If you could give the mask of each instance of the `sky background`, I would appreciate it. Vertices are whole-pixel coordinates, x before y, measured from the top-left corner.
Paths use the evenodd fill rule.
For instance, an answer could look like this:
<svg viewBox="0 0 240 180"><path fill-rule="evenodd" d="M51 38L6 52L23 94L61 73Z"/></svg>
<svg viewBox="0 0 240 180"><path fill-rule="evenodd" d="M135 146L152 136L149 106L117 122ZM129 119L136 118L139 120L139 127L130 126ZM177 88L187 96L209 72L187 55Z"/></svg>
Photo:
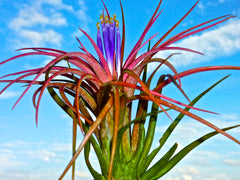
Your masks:
<svg viewBox="0 0 240 180"><path fill-rule="evenodd" d="M25 88L20 85L14 85L8 89L0 97L0 180L43 180L57 179L71 158L71 119L67 117L61 109L57 107L46 92L40 106L39 123L37 128L35 122L35 113L31 99L34 88L27 93L13 111L12 107ZM77 0L73 1L55 0L20 0L16 1L0 0L0 54L0 62L19 53L14 50L24 47L49 47L61 49L65 51L79 51L75 36L79 37L89 51L93 50L89 42L78 30L79 27L85 30L91 37L96 38L96 24L99 20L99 16L102 10L103 6L99 0ZM236 14L236 18L175 44L203 52L205 56L186 53L173 57L171 61L176 67L179 72L195 67L213 65L240 65L240 0L201 0L195 9L180 26L176 29L172 35L194 25L219 16L229 14ZM191 152L188 156L162 179L166 180L235 180L239 178L240 156L240 146L223 136L219 135L206 142ZM188 95L192 99L224 76L231 74L229 78L223 82L207 95L196 106L219 113L221 115L214 115L206 113L194 112L213 123L221 127L239 124L240 119L240 72L234 71L218 71L193 75L182 80L183 88ZM126 28L126 54L128 54L141 34L159 1L153 0L144 1L140 0L122 0L125 14ZM173 0L169 1L163 0L162 7L163 11L147 37L159 32L158 38L180 19L184 14L196 1L192 0ZM165 151L172 146L174 142L178 142L180 148L210 131L211 129L189 118L185 118L162 151ZM0 76L16 71L42 66L51 60L47 57L32 57L19 59L13 62L7 63L0 67ZM162 133L171 122L164 114L159 117L154 147L158 147L158 141ZM87 180L91 178L81 155L77 162L77 179ZM111 15L115 12L121 24L121 14L118 0L105 1ZM181 100L182 96L172 85L164 90L164 94ZM228 132L240 140L240 128ZM92 163L97 166L96 158L91 154ZM167 56L167 53L160 53L159 57ZM165 73L168 69L164 68L161 73ZM0 90L5 86L1 83ZM79 143L82 137L79 133ZM70 173L65 179L70 179ZM150 71L155 66L151 65ZM172 112L173 116L178 114Z"/></svg>

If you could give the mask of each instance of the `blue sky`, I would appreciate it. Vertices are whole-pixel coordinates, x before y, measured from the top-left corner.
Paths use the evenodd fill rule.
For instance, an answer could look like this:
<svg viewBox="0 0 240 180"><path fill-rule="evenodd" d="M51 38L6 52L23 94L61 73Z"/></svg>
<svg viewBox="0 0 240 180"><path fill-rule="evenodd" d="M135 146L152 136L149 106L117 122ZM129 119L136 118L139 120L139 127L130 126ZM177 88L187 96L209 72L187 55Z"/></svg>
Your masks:
<svg viewBox="0 0 240 180"><path fill-rule="evenodd" d="M34 90L30 90L14 110L10 110L24 88L20 85L14 85L0 96L0 179L4 180L57 179L71 158L71 120L54 103L46 93L40 107L39 126L35 126L35 112L32 104L31 97ZM96 26L103 6L99 0L77 0L72 2L61 0L24 0L14 1L0 0L0 36L1 42L0 51L1 55L0 62L17 54L14 50L18 48L36 46L57 48L67 51L78 51L78 44L74 37L78 36L88 50L92 48L86 38L78 31L79 26L95 38L96 36ZM226 14L234 14L238 16L227 22L184 40L174 45L189 47L203 52L205 56L184 53L171 59L179 72L195 67L211 65L240 65L240 0L201 0L197 7L180 26L176 29L175 33L202 22ZM221 136L216 136L196 149L191 153L167 175L162 179L169 180L218 180L234 180L239 177L240 157L240 146ZM198 107L221 113L218 115L196 112L206 119L222 127L239 124L240 118L240 98L239 94L240 88L240 72L234 71L219 71L194 75L183 79L183 87L191 99L207 88L225 75L232 74L228 79L218 86L198 103ZM133 1L121 0L125 11L126 29L126 54L130 51L151 16L158 1L154 0L143 1L143 0ZM163 34L194 4L195 0L180 1L176 0L169 1L163 0L163 12L148 35L148 37L156 33ZM195 139L210 131L210 129L191 119L185 118L167 145L165 151L175 142L179 143L180 147L183 147ZM46 57L33 57L18 60L11 62L0 67L0 76L14 71L27 69L44 65L50 59ZM77 179L87 180L91 179L82 157L78 158ZM171 122L164 116L160 116L161 120L158 124L154 145L158 146L158 140L164 130ZM112 1L105 1L111 14L116 13L121 24L119 0ZM163 92L169 96L181 99L180 93L172 85ZM229 132L240 140L240 128ZM93 164L97 165L95 157L91 154ZM156 56L162 57L168 54L162 53ZM79 134L79 141L83 138ZM4 87L1 83L0 89ZM150 70L155 66L151 65ZM66 179L70 179L69 175Z"/></svg>

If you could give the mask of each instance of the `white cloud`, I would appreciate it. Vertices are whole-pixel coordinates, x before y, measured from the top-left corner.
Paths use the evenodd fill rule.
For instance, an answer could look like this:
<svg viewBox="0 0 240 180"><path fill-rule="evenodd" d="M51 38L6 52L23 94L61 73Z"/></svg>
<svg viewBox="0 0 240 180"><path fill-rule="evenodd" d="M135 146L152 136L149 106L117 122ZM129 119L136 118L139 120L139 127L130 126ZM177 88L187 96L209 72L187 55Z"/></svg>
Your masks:
<svg viewBox="0 0 240 180"><path fill-rule="evenodd" d="M38 25L43 25L60 26L67 25L67 22L65 18L59 13L54 13L50 14L44 13L43 9L36 6L25 6L25 8L21 9L18 14L18 17L9 22L9 28L10 28L17 31L23 28L27 28L32 27ZM31 15L31 16L29 15L30 13Z"/></svg>
<svg viewBox="0 0 240 180"><path fill-rule="evenodd" d="M61 44L62 39L63 39L61 34L58 33L53 30L47 30L42 32L30 30L22 29L19 33L20 36L25 39L25 43L27 44L31 44L33 46L37 46L41 45L42 46L46 44L47 43L54 44L60 46Z"/></svg>
<svg viewBox="0 0 240 180"><path fill-rule="evenodd" d="M238 115L236 114L223 114L220 116L222 119L229 120L237 120L238 119Z"/></svg>
<svg viewBox="0 0 240 180"><path fill-rule="evenodd" d="M9 91L5 91L1 94L0 95L0 99L6 99L18 96L19 94L19 92Z"/></svg>
<svg viewBox="0 0 240 180"><path fill-rule="evenodd" d="M53 143L48 146L51 151L56 152L69 152L73 149L70 148L73 146L69 143L60 143L56 142L54 143Z"/></svg>
<svg viewBox="0 0 240 180"><path fill-rule="evenodd" d="M18 160L16 160L16 157L13 150L4 148L1 148L0 151L0 169L6 167L15 167L22 166L26 165L26 163Z"/></svg>
<svg viewBox="0 0 240 180"><path fill-rule="evenodd" d="M33 143L26 142L22 141L14 141L12 142L8 142L0 145L0 152L5 152L5 155L2 157L8 158L6 159L12 160L9 158L15 158L15 154L19 156L19 155L26 158L27 159L32 159L34 162L34 159L45 161L45 162L56 161L60 153L71 152L71 144L69 143L59 143L57 142L49 144L39 142ZM2 153L0 153L0 154L4 154Z"/></svg>
<svg viewBox="0 0 240 180"><path fill-rule="evenodd" d="M192 180L192 176L184 174L183 176L182 174L183 180Z"/></svg>
<svg viewBox="0 0 240 180"><path fill-rule="evenodd" d="M197 161L201 159L203 160L207 160L216 159L214 160L221 158L221 156L216 152L210 151L204 150L206 151L195 151L193 152L193 156L195 157Z"/></svg>
<svg viewBox="0 0 240 180"><path fill-rule="evenodd" d="M197 121L186 117L181 123L174 131L170 137L169 136L169 141L172 142L178 142L179 146L179 150L195 140L208 133L213 131L213 129L201 123L197 122ZM202 117L206 120L210 122L220 128L223 128L239 124L239 115L235 114L223 114L223 115L216 116L218 115L211 117ZM214 136L214 141L218 140L230 142L232 141L226 137L222 135L216 135L218 136ZM234 133L234 137L240 137L240 128L239 127L228 131L229 133ZM165 125L167 126L156 127L156 132L161 133L161 134L166 130L169 125Z"/></svg>
<svg viewBox="0 0 240 180"><path fill-rule="evenodd" d="M222 161L225 163L233 166L239 166L240 164L240 159L226 159Z"/></svg>
<svg viewBox="0 0 240 180"><path fill-rule="evenodd" d="M43 46L48 43L58 46L60 46L63 39L61 34L60 34L53 29L56 27L63 26L67 26L67 21L63 15L59 10L65 9L70 11L74 11L73 10L72 6L65 5L61 0L52 0L48 1L44 0L36 1L27 4L21 4L19 11L16 17L9 22L8 26L11 30L15 31L17 37L12 41L15 41L15 45L17 48L25 46L39 46L39 45Z"/></svg>
<svg viewBox="0 0 240 180"><path fill-rule="evenodd" d="M29 144L27 143L22 141L16 140L18 141L10 142L9 142L2 144L3 147L12 148L20 147L21 145L21 147L26 146Z"/></svg>
<svg viewBox="0 0 240 180"><path fill-rule="evenodd" d="M11 179L18 180L44 180L42 179L47 180L57 179L56 173L54 172L58 171L55 169L51 169L54 171L50 172L49 170L45 170L44 172L37 172L39 171L35 169L31 171L32 170L27 170L11 168L10 170L0 170L0 179L3 180L13 180Z"/></svg>
<svg viewBox="0 0 240 180"><path fill-rule="evenodd" d="M236 19L231 21L226 24L219 27L213 30L209 30L204 32L200 35L194 35L174 44L174 46L190 48L201 52L205 54L205 56L202 56L197 54L185 52L182 54L174 56L170 61L172 63L176 66L185 66L190 64L203 62L212 60L212 59L226 56L231 55L240 50L240 20ZM165 57L170 54L168 53L170 52L162 52L155 55L158 57Z"/></svg>
<svg viewBox="0 0 240 180"><path fill-rule="evenodd" d="M164 180L181 180L181 178L179 177L168 177Z"/></svg>
<svg viewBox="0 0 240 180"><path fill-rule="evenodd" d="M194 166L190 166L186 168L183 168L181 167L177 169L178 173L181 174L181 178L182 176L181 180L191 180L200 178L200 174L199 170L195 167Z"/></svg>
<svg viewBox="0 0 240 180"><path fill-rule="evenodd" d="M233 169L226 169L226 166L220 165L222 166L218 166L216 165L215 167L211 166L202 165L196 164L192 165L191 162L187 162L189 163L183 163L177 167L172 171L165 176L164 179L167 180L203 180L201 179L208 180L228 180L237 179L238 175L238 170L237 168Z"/></svg>
<svg viewBox="0 0 240 180"><path fill-rule="evenodd" d="M84 1L82 0L77 1L80 3L78 3L80 7L77 11L76 10L75 16L78 17L78 18L81 23L80 28L84 30L85 32L90 33L90 30L88 26L88 22L91 21L91 20L87 13L88 8L87 7ZM83 34L78 28L73 34L73 36L77 36L79 37L83 36Z"/></svg>
<svg viewBox="0 0 240 180"><path fill-rule="evenodd" d="M198 7L200 10L204 10L205 8L205 7L201 2L200 4L199 2Z"/></svg>
<svg viewBox="0 0 240 180"><path fill-rule="evenodd" d="M178 171L181 173L185 173L190 171L191 175L192 174L198 175L199 174L199 170L196 168L192 166L188 167L188 169L182 168L178 168Z"/></svg>
<svg viewBox="0 0 240 180"><path fill-rule="evenodd" d="M26 157L28 157L32 159L39 159L44 161L49 162L54 158L56 157L56 154L55 153L45 149L39 149L41 150L37 150L33 151L34 150L28 151L24 151L25 158Z"/></svg>
<svg viewBox="0 0 240 180"><path fill-rule="evenodd" d="M77 177L82 177L80 178L87 177L91 177L91 175L89 173L85 172L83 172L77 171L76 174Z"/></svg>
<svg viewBox="0 0 240 180"><path fill-rule="evenodd" d="M73 11L73 7L69 5L64 4L62 1L63 0L40 0L39 2L42 4L47 4L52 5L58 8L64 9L69 11Z"/></svg>
<svg viewBox="0 0 240 180"><path fill-rule="evenodd" d="M43 179L46 180L57 179L60 174L61 174L64 167L68 162L71 158L72 154L71 146L72 148L71 142L67 143L59 142L34 142L16 141L13 141L0 144L0 179L3 180L15 179L22 180L39 180ZM76 170L82 170L76 172L76 179L87 180L91 179L91 175L83 164L84 162L83 156L78 159ZM70 179L71 173L66 174L66 179Z"/></svg>
<svg viewBox="0 0 240 180"><path fill-rule="evenodd" d="M81 9L77 11L77 14L79 18L80 19L85 22L89 21L88 20L88 17L85 11L86 9L85 8L81 8Z"/></svg>
<svg viewBox="0 0 240 180"><path fill-rule="evenodd" d="M10 28L14 30L18 30L24 27L30 27L37 24L47 24L49 20L48 19L48 18L38 12L37 13L34 9L30 10L27 10L27 11L24 9L19 12L19 16L11 21L10 20L9 27ZM31 16L28 15L31 14Z"/></svg>
<svg viewBox="0 0 240 180"><path fill-rule="evenodd" d="M216 174L211 172L212 173L201 174L197 176L196 175L188 174L177 174L175 175L179 177L168 177L164 179L166 180L203 180L201 179L208 180L232 180L227 174L223 173Z"/></svg>
<svg viewBox="0 0 240 180"><path fill-rule="evenodd" d="M90 31L88 27L88 22L90 19L87 13L87 7L83 0L79 1L79 7L73 8L73 6L66 4L61 0L38 0L40 1L35 0L24 4L20 4L18 9L16 11L16 17L9 21L8 28L14 31L16 36L12 38L11 43L16 45L14 48L20 48L28 46L44 46L49 43L56 46L61 46L63 39L61 35L56 28L63 26L67 26L68 24L67 20L63 11L66 10L72 14L75 17L79 19L79 26L85 30L86 32ZM70 34L78 35L82 33L76 32Z"/></svg>

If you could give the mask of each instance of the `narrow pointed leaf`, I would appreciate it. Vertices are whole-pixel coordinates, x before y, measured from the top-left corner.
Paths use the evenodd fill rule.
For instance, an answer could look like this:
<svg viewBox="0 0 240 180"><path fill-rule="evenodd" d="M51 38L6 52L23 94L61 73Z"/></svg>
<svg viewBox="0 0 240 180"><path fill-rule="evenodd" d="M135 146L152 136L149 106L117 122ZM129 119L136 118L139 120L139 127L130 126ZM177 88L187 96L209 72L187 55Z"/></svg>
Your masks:
<svg viewBox="0 0 240 180"><path fill-rule="evenodd" d="M191 143L187 146L184 148L179 152L172 158L166 163L165 167L161 169L155 177L155 178L159 178L163 176L165 174L171 169L180 161L191 151L205 141L214 136L220 133L218 131L214 131L212 132L207 134L203 136L195 141ZM220 130L225 132L225 131L239 127L240 127L240 125L235 125L237 126L233 126L226 128Z"/></svg>

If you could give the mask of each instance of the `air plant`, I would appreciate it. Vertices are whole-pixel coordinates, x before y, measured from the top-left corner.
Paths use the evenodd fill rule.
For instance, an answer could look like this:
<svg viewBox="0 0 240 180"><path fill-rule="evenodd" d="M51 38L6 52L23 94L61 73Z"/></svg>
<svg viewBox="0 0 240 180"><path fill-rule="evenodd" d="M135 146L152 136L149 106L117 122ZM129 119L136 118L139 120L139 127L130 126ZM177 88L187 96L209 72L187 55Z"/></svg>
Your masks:
<svg viewBox="0 0 240 180"><path fill-rule="evenodd" d="M12 73L1 77L0 83L9 83L2 89L0 93L4 92L7 88L16 83L23 83L28 85L13 107L15 107L28 90L34 85L39 86L33 95L33 104L36 109L36 125L38 121L38 114L40 102L44 91L48 91L53 99L73 120L73 155L59 179L63 178L72 166L72 179L74 179L75 161L79 155L83 151L87 167L94 179L99 180L140 179L145 180L161 178L169 171L193 149L206 140L220 133L239 144L240 142L225 131L238 127L239 125L221 129L188 110L192 109L212 113L212 112L194 107L195 103L218 84L229 76L227 76L218 81L191 101L181 86L181 79L192 74L206 71L227 70L240 70L240 66L211 66L194 68L178 73L175 68L168 60L177 54L173 53L166 58L155 57L157 52L169 50L178 50L201 54L201 52L184 47L175 47L174 43L192 35L212 27L226 21L235 16L226 15L204 22L183 31L167 39L170 34L189 14L197 5L199 1L171 28L151 46L150 41L157 36L155 35L144 41L147 33L161 14L160 7L162 0L158 4L158 5L140 37L129 54L124 57L125 43L125 24L122 4L120 3L122 15L122 30L120 34L119 23L114 14L112 18L107 8L103 2L104 10L97 25L96 43L83 29L79 30L86 36L96 52L97 58L86 49L81 41L77 38L80 45L81 52L67 52L55 49L38 47L18 49L29 51L6 60L0 63L2 65L10 61L27 56L38 55L49 56L53 58L48 64L43 67ZM177 152L178 143L174 144L154 165L150 164L184 116L188 116L212 128L213 131L201 137ZM172 122L167 129L159 139L159 146L151 151L157 121L159 113L164 113ZM162 93L163 89L172 83L190 103L187 104L166 96ZM89 156L92 147L98 159L101 173L97 171L90 163ZM78 126L84 137L80 145L76 148L76 139ZM159 74L158 70L164 65L171 70L172 74ZM151 74L146 67L151 63L159 64ZM174 120L167 111L177 111L179 114ZM146 53L139 54L139 50L148 45ZM153 78L157 80L157 85L152 89ZM59 66L62 61L67 62L68 66ZM45 76L45 80L39 80L39 76ZM132 107L135 102L138 108ZM35 76L30 80L25 78Z"/></svg>

